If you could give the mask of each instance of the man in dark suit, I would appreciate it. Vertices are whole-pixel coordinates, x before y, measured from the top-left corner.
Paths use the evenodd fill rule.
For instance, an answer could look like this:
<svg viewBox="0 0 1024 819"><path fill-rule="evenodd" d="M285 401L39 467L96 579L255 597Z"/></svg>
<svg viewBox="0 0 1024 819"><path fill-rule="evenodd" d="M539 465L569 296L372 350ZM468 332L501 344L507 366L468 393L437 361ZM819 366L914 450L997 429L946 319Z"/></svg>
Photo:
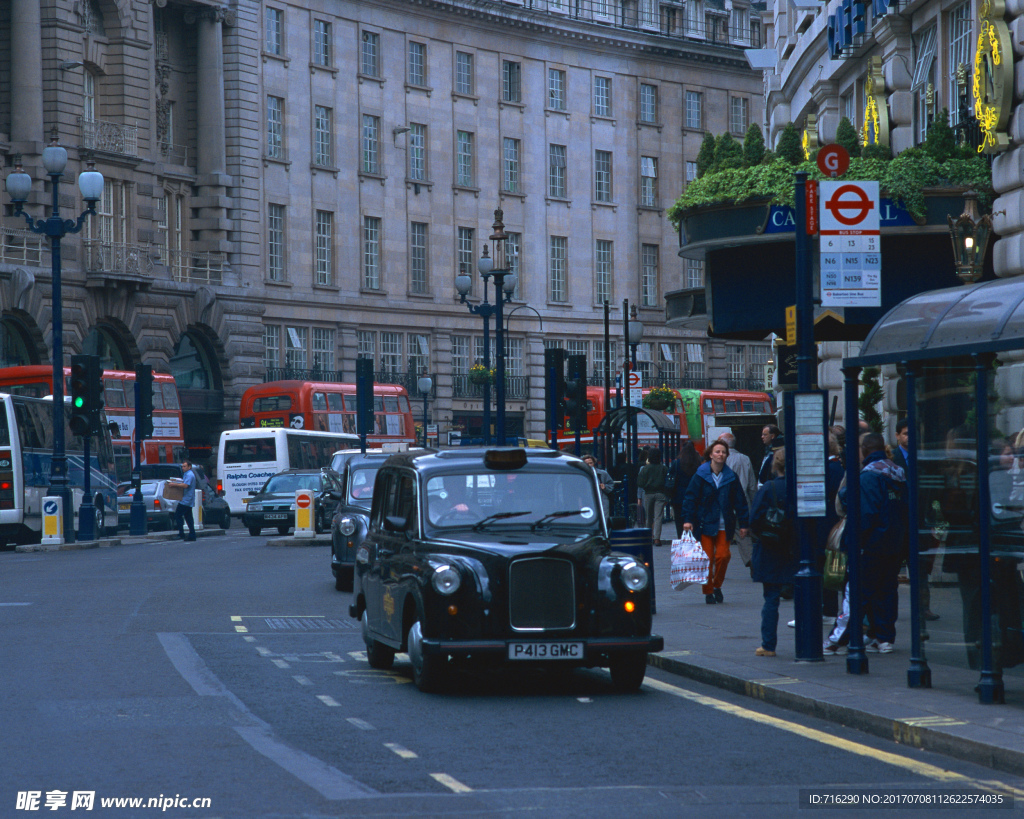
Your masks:
<svg viewBox="0 0 1024 819"><path fill-rule="evenodd" d="M934 565L934 555L919 556L919 604L922 618L927 621L933 621L940 618L930 610L930 587L928 579ZM892 461L904 470L909 480L908 451L909 439L906 418L901 418L896 425L896 445L892 447Z"/></svg>
<svg viewBox="0 0 1024 819"><path fill-rule="evenodd" d="M758 470L758 487L772 480L772 474L771 470L774 451L778 447L772 443L781 436L781 431L776 425L765 425L762 431L761 438L765 448L764 454Z"/></svg>

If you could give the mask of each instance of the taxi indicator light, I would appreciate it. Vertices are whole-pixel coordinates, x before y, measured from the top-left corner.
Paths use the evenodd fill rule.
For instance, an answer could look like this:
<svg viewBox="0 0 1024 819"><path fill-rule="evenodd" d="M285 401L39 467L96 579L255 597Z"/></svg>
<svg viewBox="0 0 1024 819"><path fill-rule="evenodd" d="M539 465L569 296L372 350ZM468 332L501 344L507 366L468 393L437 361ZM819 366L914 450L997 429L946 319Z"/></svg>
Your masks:
<svg viewBox="0 0 1024 819"><path fill-rule="evenodd" d="M487 450L484 457L485 466L489 469L508 470L512 470L519 469L525 466L527 462L527 457L526 450L522 448L514 448L516 449L494 450Z"/></svg>
<svg viewBox="0 0 1024 819"><path fill-rule="evenodd" d="M454 604L449 606L447 610L449 615L454 616L458 615L458 607Z"/></svg>
<svg viewBox="0 0 1024 819"><path fill-rule="evenodd" d="M625 611L630 614L634 612L635 608L635 603L631 600L627 600L624 605Z"/></svg>

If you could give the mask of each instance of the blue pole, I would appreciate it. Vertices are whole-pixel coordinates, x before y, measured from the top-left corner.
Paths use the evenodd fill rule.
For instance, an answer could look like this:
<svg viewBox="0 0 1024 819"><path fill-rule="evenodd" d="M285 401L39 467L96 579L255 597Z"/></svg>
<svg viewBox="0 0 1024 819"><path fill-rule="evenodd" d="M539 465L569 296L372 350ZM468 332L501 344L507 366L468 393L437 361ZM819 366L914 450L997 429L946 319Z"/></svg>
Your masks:
<svg viewBox="0 0 1024 819"><path fill-rule="evenodd" d="M920 559L917 459L918 440L916 394L917 366L909 365L906 372L908 453L907 462L908 519L909 523L908 542L908 575L910 583L911 609L911 654L908 672L908 688L931 688L931 673L925 656L921 634L920 584L928 579L921 578Z"/></svg>
<svg viewBox="0 0 1024 819"><path fill-rule="evenodd" d="M849 636L849 648L847 658L847 672L851 674L868 674L868 659L864 647L862 627L863 610L861 593L860 550L861 503L859 477L860 467L860 453L857 396L860 367L844 367L844 410L847 433L846 438L846 471L847 491L846 498L847 514L843 545L847 553L850 617L847 632Z"/></svg>
<svg viewBox="0 0 1024 819"><path fill-rule="evenodd" d="M477 309L483 317L484 328L483 332L484 358L484 366L488 374L491 370L490 361L490 347L489 322L492 308L487 299L488 278L484 280L484 301ZM483 409L484 441L486 445L491 445L491 396L490 377L484 380L483 399Z"/></svg>

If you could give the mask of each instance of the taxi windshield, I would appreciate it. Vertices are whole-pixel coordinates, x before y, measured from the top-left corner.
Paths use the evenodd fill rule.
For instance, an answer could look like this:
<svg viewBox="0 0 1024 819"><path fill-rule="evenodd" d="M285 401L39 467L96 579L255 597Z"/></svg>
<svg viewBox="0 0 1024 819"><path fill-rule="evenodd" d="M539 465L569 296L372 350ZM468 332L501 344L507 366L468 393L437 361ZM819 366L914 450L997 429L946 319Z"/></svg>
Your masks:
<svg viewBox="0 0 1024 819"><path fill-rule="evenodd" d="M535 530L559 527L582 527L595 530L600 529L599 502L592 477L578 471L542 472L527 472L519 470L513 472L478 471L430 477L427 482L427 518L431 525L440 528L485 528L496 525L527 528Z"/></svg>
<svg viewBox="0 0 1024 819"><path fill-rule="evenodd" d="M363 507L369 509L371 505L374 483L379 467L374 465L373 467L355 468L352 473L348 490L348 504Z"/></svg>

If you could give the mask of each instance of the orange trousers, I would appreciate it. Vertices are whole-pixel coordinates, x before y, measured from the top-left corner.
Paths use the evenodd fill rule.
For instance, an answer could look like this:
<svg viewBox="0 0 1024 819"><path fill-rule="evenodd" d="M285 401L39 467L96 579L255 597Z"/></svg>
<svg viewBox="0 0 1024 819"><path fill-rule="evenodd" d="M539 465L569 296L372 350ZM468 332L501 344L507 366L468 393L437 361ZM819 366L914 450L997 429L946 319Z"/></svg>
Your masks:
<svg viewBox="0 0 1024 819"><path fill-rule="evenodd" d="M727 538L725 530L720 530L713 536L701 535L701 546L710 559L710 568L708 582L702 586L702 591L705 595L712 594L715 589L721 588L731 556L729 539Z"/></svg>

